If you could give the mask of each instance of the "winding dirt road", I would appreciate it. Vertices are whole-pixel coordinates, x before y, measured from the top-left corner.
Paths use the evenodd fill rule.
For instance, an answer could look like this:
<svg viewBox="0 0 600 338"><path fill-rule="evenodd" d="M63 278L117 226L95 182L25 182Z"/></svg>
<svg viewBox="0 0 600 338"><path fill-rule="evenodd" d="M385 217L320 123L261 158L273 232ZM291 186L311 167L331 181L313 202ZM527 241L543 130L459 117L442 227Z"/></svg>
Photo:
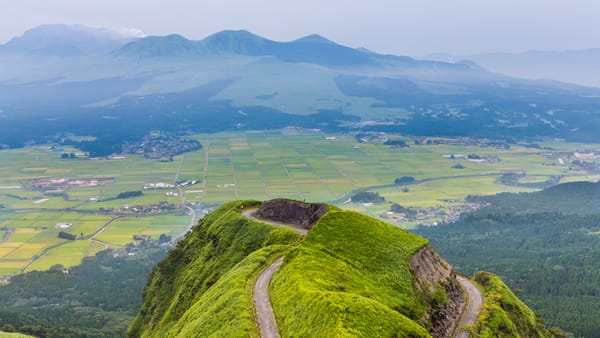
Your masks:
<svg viewBox="0 0 600 338"><path fill-rule="evenodd" d="M250 209L242 212L242 216L246 218L251 220L268 224L280 227L285 227L289 229L299 233L304 236L308 233L308 230L296 225L292 224L285 223L272 221L273 220L266 220L255 216L255 211L258 209Z"/></svg>
<svg viewBox="0 0 600 338"><path fill-rule="evenodd" d="M254 302L256 310L257 323L259 327L261 338L276 338L280 337L273 309L272 308L268 288L274 274L282 264L284 256L281 256L265 270L260 274L254 285ZM262 219L255 216L254 213L257 209L250 209L242 212L241 215L246 218L255 221L265 223L276 226L285 227L297 232L304 236L308 233L308 230L294 225Z"/></svg>
<svg viewBox="0 0 600 338"><path fill-rule="evenodd" d="M254 285L254 302L256 310L256 316L261 338L276 338L280 337L274 313L272 308L268 291L268 287L275 273L283 263L284 256L281 256L265 270L260 274ZM465 329L468 325L473 325L476 321L482 307L483 301L483 297L477 287L468 279L461 276L457 276L458 281L467 293L467 305L463 313L454 338L469 338L469 331ZM257 209L250 209L242 212L241 215L246 218L255 221L288 228L299 233L304 236L308 233L308 230L295 225L272 221L259 218L254 214Z"/></svg>
<svg viewBox="0 0 600 338"><path fill-rule="evenodd" d="M260 331L260 336L263 338L276 338L280 337L276 321L269 297L268 287L274 274L283 263L283 256L280 257L264 271L260 275L256 281L254 287L254 300L256 311L257 321Z"/></svg>
<svg viewBox="0 0 600 338"><path fill-rule="evenodd" d="M476 321L481 310L483 302L483 297L479 289L468 279L462 276L457 276L458 281L467 293L467 305L461 317L461 320L458 326L458 328L454 337L457 338L467 338L470 336L469 331L465 329L467 325L473 325Z"/></svg>

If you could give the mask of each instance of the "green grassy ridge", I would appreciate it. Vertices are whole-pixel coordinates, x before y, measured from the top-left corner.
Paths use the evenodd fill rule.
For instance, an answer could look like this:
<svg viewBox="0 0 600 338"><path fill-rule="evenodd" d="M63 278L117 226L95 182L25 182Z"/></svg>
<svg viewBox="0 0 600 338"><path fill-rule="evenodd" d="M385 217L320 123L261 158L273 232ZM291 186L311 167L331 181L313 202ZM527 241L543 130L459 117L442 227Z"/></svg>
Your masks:
<svg viewBox="0 0 600 338"><path fill-rule="evenodd" d="M317 334L322 337L359 336L429 337L427 330L417 323L427 309L424 299L414 288L412 275L409 268L410 256L429 243L425 239L378 220L351 211L331 211L320 219L303 242L294 250L287 255L284 264L275 275L271 285L271 299L276 314L281 336L311 337Z"/></svg>
<svg viewBox="0 0 600 338"><path fill-rule="evenodd" d="M284 264L276 273L270 286L271 299L281 335L297 337L429 337L429 324L423 319L430 299L417 290L409 266L411 257L429 242L424 238L359 213L331 208L304 238L289 229L252 221L240 216L241 209L259 207L260 201L239 201L225 204L202 220L186 238L179 243L151 274L144 295L144 303L127 336L162 337L258 337L252 295L254 282L260 271L277 257L285 255ZM505 336L546 337L547 330L537 323L534 313L517 299L496 276L480 280L486 289L489 301L477 327L483 338L507 331Z"/></svg>
<svg viewBox="0 0 600 338"><path fill-rule="evenodd" d="M269 263L273 258L281 254L290 247L286 245L272 245L253 252L225 274L194 303L181 317L174 325L165 327L152 333L155 337L239 337L258 336L253 304L252 289L258 271Z"/></svg>
<svg viewBox="0 0 600 338"><path fill-rule="evenodd" d="M247 290L245 295L240 294L245 288L252 269L258 270L261 254L257 253L253 257L248 256L262 248L283 245L292 245L301 236L286 228L273 226L248 220L241 216L239 210L243 207L256 207L260 203L255 201L238 201L225 204L209 215L195 227L192 233L179 243L151 274L144 293L144 303L129 331L128 336L154 336L158 337L172 329L176 332L206 328L202 323L194 323L188 327L178 326L177 322L183 318L191 319L190 308L213 310L211 322L225 322L233 312L237 317L253 317L253 308L244 299L251 296L251 290ZM224 304L239 306L231 309L224 306L219 308L212 307L209 300L217 301ZM227 286L235 289L220 289Z"/></svg>
<svg viewBox="0 0 600 338"><path fill-rule="evenodd" d="M491 337L560 337L565 335L558 329L554 329L550 330L546 329L543 322L539 321L534 312L521 301L514 294L499 277L487 272L477 272L474 279L484 288L484 307L477 321L472 329L475 335L482 338Z"/></svg>

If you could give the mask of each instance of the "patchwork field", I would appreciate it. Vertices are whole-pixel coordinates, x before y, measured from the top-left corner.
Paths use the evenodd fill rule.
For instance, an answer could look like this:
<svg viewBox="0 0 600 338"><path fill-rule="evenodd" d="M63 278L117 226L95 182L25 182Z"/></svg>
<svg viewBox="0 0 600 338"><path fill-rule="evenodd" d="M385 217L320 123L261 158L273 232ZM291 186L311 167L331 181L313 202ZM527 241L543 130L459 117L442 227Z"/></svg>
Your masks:
<svg viewBox="0 0 600 338"><path fill-rule="evenodd" d="M330 203L383 218L405 227L415 223L399 221L390 214L390 203L427 210L449 210L463 205L465 197L471 194L489 194L505 191L532 191L533 185L558 176L561 182L579 180L598 180L600 173L594 168L584 168L573 165L576 149L593 149L597 146L554 142L535 147L512 144L509 149L498 149L471 141L459 145L451 140L434 139L436 142L410 142L410 147L401 148L385 145L382 140L357 141L354 135L342 134L330 135L317 131L287 129L278 131L249 131L192 136L204 145L201 150L177 156L170 162L159 162L145 159L139 155L126 155L124 159L60 159L60 152L77 152L77 149L63 149L57 153L48 145L0 152L0 275L35 269L46 269L54 264L75 265L83 258L106 248L120 248L131 242L133 235L146 235L156 238L161 234L176 235L188 228L190 218L185 209L151 210L150 206L163 203L177 207L183 203L195 208L222 203L234 199L269 199L279 197ZM63 178L74 180L92 180L111 179L110 184L64 185L52 190L35 188L33 182ZM384 204L350 203L352 194L363 190L377 192L387 200ZM145 190L144 185L154 183L174 184L184 180L198 180L198 184L177 188ZM520 185L505 185L499 179L507 172L526 173L519 181ZM417 181L404 185L394 185L394 179L409 175ZM60 230L79 236L75 242L57 238ZM122 199L116 198L121 192L142 191L143 195ZM442 220L435 214L421 217L420 222L430 222ZM597 158L587 151L585 161L594 164ZM68 228L58 229L58 223L70 224ZM466 159L466 154L474 154L477 158ZM135 213L130 211L137 206L142 207Z"/></svg>
<svg viewBox="0 0 600 338"><path fill-rule="evenodd" d="M536 180L542 181L551 176L565 175L565 180L589 177L589 173L569 170L568 165L547 165L553 161L542 155L546 150L514 146L510 149L481 148L477 146L431 145L412 145L408 148L395 148L378 143L357 143L353 135L339 135L331 136L316 132L251 132L200 136L196 138L206 146L196 154L187 154L182 171L183 176L207 175L203 193L190 193L190 198L206 201L222 202L224 198L261 198L286 197L319 201L333 201L346 196L352 190L372 186L393 185L395 177L412 176L419 180L436 178L433 182L420 184L418 190L402 200L409 204L434 203L440 199L463 198L470 193L493 193L498 191L517 190L498 183L496 178L506 172L516 171L536 175ZM498 157L500 161L479 163L466 160L443 158L444 154L468 154L475 153L483 157ZM464 169L451 169L456 164L464 165ZM390 189L385 194L395 196L395 189ZM197 169L206 167L206 174Z"/></svg>

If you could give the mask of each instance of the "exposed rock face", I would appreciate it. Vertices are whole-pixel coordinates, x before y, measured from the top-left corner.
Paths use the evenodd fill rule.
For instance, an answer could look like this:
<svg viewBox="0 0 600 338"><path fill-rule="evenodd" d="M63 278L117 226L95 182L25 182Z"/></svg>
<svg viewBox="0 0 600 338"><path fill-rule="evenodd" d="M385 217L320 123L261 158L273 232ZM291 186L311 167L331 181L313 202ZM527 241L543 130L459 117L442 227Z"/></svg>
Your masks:
<svg viewBox="0 0 600 338"><path fill-rule="evenodd" d="M452 267L435 253L430 246L427 246L411 257L410 267L412 272L415 277L415 283L426 295L432 297L431 304L426 314L426 320L432 323L429 333L434 337L449 337L453 332L465 305L463 290L453 274ZM441 287L447 298L447 303L439 301L433 294Z"/></svg>
<svg viewBox="0 0 600 338"><path fill-rule="evenodd" d="M256 211L256 215L261 218L284 223L297 225L303 228L308 229L312 228L317 221L326 213L328 212L328 207L324 204L320 204L306 203L284 199L274 199L274 200L263 202L260 208Z"/></svg>

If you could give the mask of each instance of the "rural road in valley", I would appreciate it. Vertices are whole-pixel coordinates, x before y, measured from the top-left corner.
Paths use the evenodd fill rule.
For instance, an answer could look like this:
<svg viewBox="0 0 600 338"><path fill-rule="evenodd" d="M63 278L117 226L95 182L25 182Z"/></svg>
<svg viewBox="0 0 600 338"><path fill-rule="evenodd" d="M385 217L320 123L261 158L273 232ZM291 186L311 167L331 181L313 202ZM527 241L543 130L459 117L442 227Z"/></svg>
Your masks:
<svg viewBox="0 0 600 338"><path fill-rule="evenodd" d="M467 293L467 304L463 313L454 338L467 338L470 336L469 332L464 328L468 325L472 325L475 323L482 308L483 301L483 297L480 291L469 279L462 276L457 276L458 281Z"/></svg>
<svg viewBox="0 0 600 338"><path fill-rule="evenodd" d="M268 288L274 274L283 263L283 256L281 256L265 270L260 274L254 285L254 302L256 310L256 316L261 338L275 338L280 337L274 313L271 304ZM257 218L253 213L258 209L250 209L242 212L241 215L246 218L255 221L270 224L270 225L286 227L303 235L307 234L308 230L294 225Z"/></svg>
<svg viewBox="0 0 600 338"><path fill-rule="evenodd" d="M190 206L186 205L183 196L183 190L182 192L180 188L180 193L182 197L182 202L183 206L187 209L191 217L190 223L186 229L171 240L171 245L173 245L186 236L192 229L196 224L196 213L195 209L191 208Z"/></svg>

